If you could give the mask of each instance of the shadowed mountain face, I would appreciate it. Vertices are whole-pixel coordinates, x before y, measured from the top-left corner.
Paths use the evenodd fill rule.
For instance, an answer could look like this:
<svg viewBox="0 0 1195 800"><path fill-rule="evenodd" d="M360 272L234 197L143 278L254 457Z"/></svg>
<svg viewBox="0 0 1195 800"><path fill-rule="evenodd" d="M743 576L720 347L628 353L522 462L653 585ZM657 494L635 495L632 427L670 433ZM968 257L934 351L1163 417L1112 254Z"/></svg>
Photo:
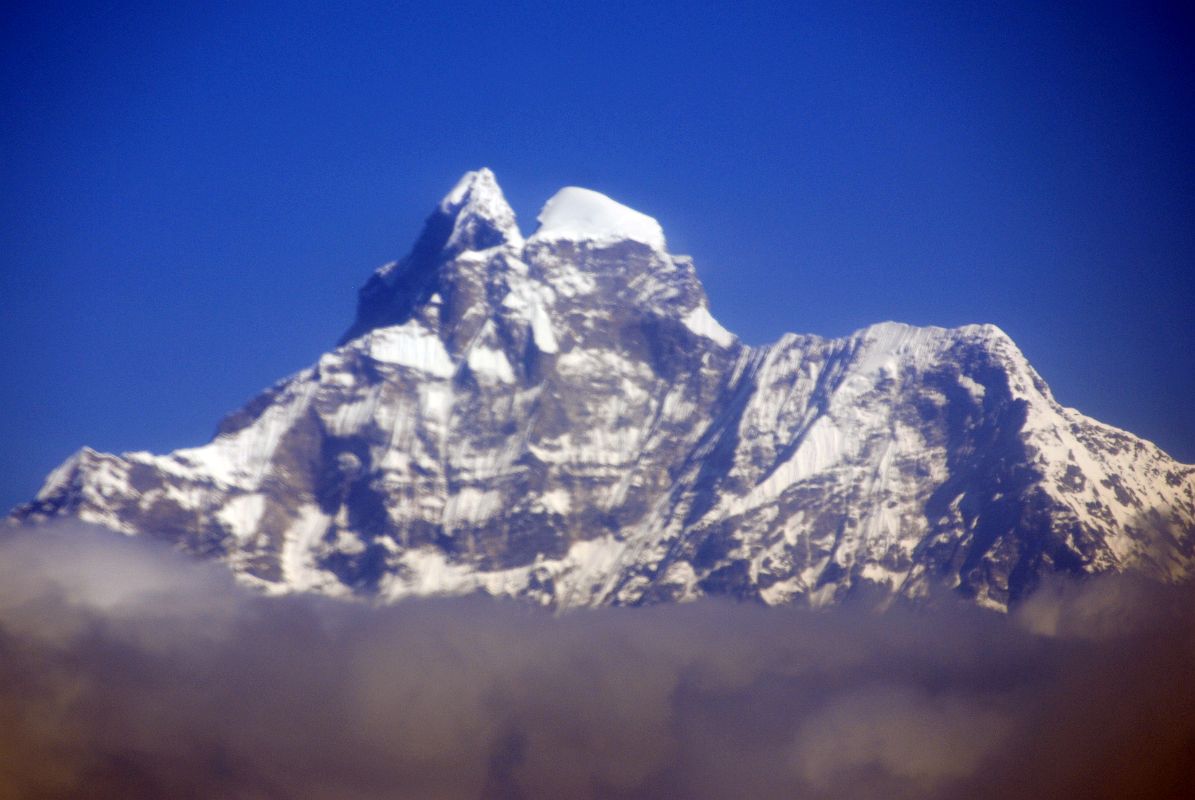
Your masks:
<svg viewBox="0 0 1195 800"><path fill-rule="evenodd" d="M226 562L242 578L272 591L360 593L391 600L411 595L487 593L558 607L659 602L722 594L774 604L828 604L852 594L922 597L947 589L1000 609L1026 596L1046 574L1137 571L1166 581L1188 576L1195 561L1195 467L1179 465L1152 444L1061 407L1007 335L989 324L947 330L881 323L839 340L788 334L769 347L746 347L714 320L690 259L669 254L657 222L589 190L566 188L547 202L535 234L524 240L492 173L469 172L436 208L408 257L378 269L361 290L357 317L339 346L225 419L212 443L162 456L139 452L116 456L83 449L51 474L36 499L12 512L23 523L65 516L163 539Z"/></svg>

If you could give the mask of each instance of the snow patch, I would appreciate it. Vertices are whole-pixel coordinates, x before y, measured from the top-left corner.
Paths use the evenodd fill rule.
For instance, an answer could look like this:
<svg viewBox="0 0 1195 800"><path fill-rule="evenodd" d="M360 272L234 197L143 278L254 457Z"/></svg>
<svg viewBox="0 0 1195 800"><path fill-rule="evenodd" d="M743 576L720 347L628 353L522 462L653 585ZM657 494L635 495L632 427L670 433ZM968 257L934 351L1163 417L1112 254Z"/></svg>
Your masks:
<svg viewBox="0 0 1195 800"><path fill-rule="evenodd" d="M968 376L961 373L958 377L959 384L970 393L975 400L980 401L984 398L986 391L985 387Z"/></svg>
<svg viewBox="0 0 1195 800"><path fill-rule="evenodd" d="M516 312L528 322L536 348L546 354L558 353L558 344L547 307L554 299L554 293L551 288L534 284L529 281L521 281L514 284L503 300L502 305ZM527 265L522 265L525 271Z"/></svg>
<svg viewBox="0 0 1195 800"><path fill-rule="evenodd" d="M235 496L228 500L225 504L217 513L218 518L227 525L236 537L243 540L252 536L256 532L265 508L265 497L258 493L252 493Z"/></svg>
<svg viewBox="0 0 1195 800"><path fill-rule="evenodd" d="M415 320L400 325L377 329L367 335L368 355L377 361L418 370L439 378L450 378L456 370L441 340Z"/></svg>
<svg viewBox="0 0 1195 800"><path fill-rule="evenodd" d="M699 304L682 319L683 324L696 334L709 339L724 348L730 347L737 338L722 326L710 313L707 307Z"/></svg>
<svg viewBox="0 0 1195 800"><path fill-rule="evenodd" d="M474 374L481 378L506 383L514 383L515 377L513 370L503 351L476 345L469 350L467 357L467 364Z"/></svg>
<svg viewBox="0 0 1195 800"><path fill-rule="evenodd" d="M530 309L530 323L534 343L539 350L546 354L553 354L558 352L558 344L550 318L542 303L534 303Z"/></svg>
<svg viewBox="0 0 1195 800"><path fill-rule="evenodd" d="M612 574L613 569L626 549L626 544L609 535L605 535L596 539L577 541L570 546L566 559L580 571L586 574L603 578Z"/></svg>
<svg viewBox="0 0 1195 800"><path fill-rule="evenodd" d="M315 552L331 520L315 506L305 506L300 510L298 517L285 534L280 558L283 581L289 590L301 592L316 590L331 595L344 595L347 588L337 580L335 576L316 567L314 563Z"/></svg>
<svg viewBox="0 0 1195 800"><path fill-rule="evenodd" d="M473 523L482 522L495 516L503 507L503 494L498 491L484 491L467 487L450 496L444 508L443 521L444 527L451 528L457 523Z"/></svg>
<svg viewBox="0 0 1195 800"><path fill-rule="evenodd" d="M571 498L569 492L561 488L557 488L543 493L540 499L540 503L548 511L562 515L567 515L571 509Z"/></svg>

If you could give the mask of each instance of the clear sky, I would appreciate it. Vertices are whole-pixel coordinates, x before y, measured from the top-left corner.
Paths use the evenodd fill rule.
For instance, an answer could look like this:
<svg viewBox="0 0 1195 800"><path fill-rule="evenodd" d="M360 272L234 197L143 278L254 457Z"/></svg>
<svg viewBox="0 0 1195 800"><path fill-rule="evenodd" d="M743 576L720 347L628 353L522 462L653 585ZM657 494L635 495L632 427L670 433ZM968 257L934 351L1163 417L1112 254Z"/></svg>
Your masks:
<svg viewBox="0 0 1195 800"><path fill-rule="evenodd" d="M219 418L273 381L314 361L349 326L357 288L375 266L404 254L434 204L468 168L493 167L527 232L542 202L564 184L594 188L661 220L674 252L692 253L718 319L751 343L766 343L788 330L838 336L882 319L943 325L993 321L1011 334L1063 403L1151 439L1183 461L1195 462L1195 28L1176 8L1144 3L853 4L569 3L227 4L9 3L0 22L0 170L0 444L0 506L28 500L49 470L84 443L103 450L167 450L208 440Z"/></svg>

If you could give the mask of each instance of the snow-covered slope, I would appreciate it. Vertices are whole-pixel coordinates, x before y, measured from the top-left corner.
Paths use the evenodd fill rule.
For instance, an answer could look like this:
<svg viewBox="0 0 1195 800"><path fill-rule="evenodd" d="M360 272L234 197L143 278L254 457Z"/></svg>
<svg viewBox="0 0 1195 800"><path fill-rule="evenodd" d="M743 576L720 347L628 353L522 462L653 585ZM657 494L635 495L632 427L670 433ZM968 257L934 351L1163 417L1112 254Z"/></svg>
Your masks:
<svg viewBox="0 0 1195 800"><path fill-rule="evenodd" d="M78 452L50 475L36 499L12 514L20 522L67 516L162 538L227 562L240 576L269 590L368 594L390 601L407 595L489 593L561 607L652 602L723 593L773 603L830 603L856 592L918 597L945 587L1000 609L1028 593L1044 574L1134 569L1168 581L1190 575L1195 557L1195 468L1176 463L1151 444L1061 407L1009 338L990 324L949 330L882 323L840 340L788 334L770 347L748 348L714 320L690 259L669 254L658 222L595 192L568 187L547 202L535 233L525 240L491 172L468 173L436 208L408 257L378 269L362 289L357 317L339 346L225 419L211 444L168 454Z"/></svg>

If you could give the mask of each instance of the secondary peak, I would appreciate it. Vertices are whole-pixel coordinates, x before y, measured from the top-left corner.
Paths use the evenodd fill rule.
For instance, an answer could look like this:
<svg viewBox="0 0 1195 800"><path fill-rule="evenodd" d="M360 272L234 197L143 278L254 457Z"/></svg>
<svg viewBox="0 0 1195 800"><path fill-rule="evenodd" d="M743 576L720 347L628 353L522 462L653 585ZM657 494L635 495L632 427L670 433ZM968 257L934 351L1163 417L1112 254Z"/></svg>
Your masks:
<svg viewBox="0 0 1195 800"><path fill-rule="evenodd" d="M665 238L661 227L655 219L619 203L601 193L578 187L565 187L547 201L537 218L539 226L529 241L587 241L603 245L624 240L638 241L660 251L665 250Z"/></svg>

